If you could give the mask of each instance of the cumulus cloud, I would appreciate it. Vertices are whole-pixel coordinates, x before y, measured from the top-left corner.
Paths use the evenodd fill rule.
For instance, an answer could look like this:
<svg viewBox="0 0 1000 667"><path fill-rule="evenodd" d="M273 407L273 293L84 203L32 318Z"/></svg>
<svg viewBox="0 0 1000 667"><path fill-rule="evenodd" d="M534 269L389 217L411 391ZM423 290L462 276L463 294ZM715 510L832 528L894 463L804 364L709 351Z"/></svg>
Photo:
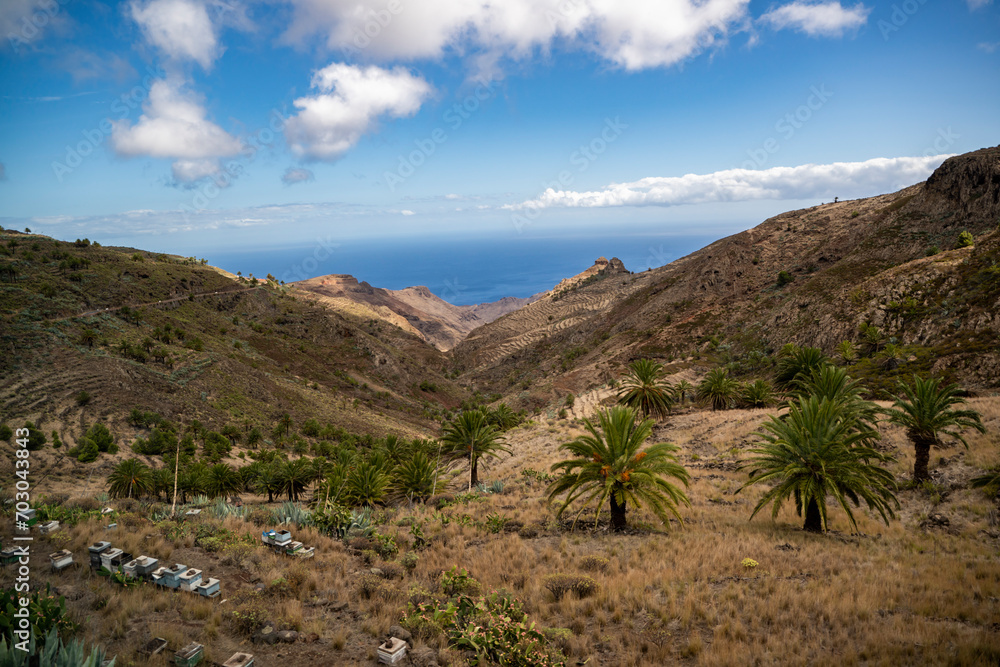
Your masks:
<svg viewBox="0 0 1000 667"><path fill-rule="evenodd" d="M629 70L676 64L745 25L749 0L562 0L423 0L419 2L386 2L382 0L287 0L294 6L294 19L284 38L293 43L318 32L324 34L328 47L358 52L382 60L439 57L450 49L465 52L478 50L487 54L503 53L522 58L537 50L546 51L558 40L596 52L600 57Z"/></svg>
<svg viewBox="0 0 1000 667"><path fill-rule="evenodd" d="M219 172L218 158L239 154L242 149L240 141L206 118L206 112L199 102L177 82L169 79L154 81L150 89L149 96L143 106L143 113L133 126L126 119L112 123L111 145L116 154L125 157L143 156L174 159L173 172L176 181L189 183Z"/></svg>
<svg viewBox="0 0 1000 667"><path fill-rule="evenodd" d="M848 8L843 7L839 1L813 3L797 0L764 14L759 20L777 29L793 29L814 36L839 37L847 31L854 30L865 24L871 9L861 4Z"/></svg>
<svg viewBox="0 0 1000 667"><path fill-rule="evenodd" d="M301 111L287 121L285 131L287 140L293 152L300 157L319 160L336 160L359 141L362 135L370 131L379 118L399 118L413 115L433 90L425 80L400 67L389 70L374 66L361 67L339 63L334 63L314 73L311 84L320 94L295 99L294 104Z"/></svg>
<svg viewBox="0 0 1000 667"><path fill-rule="evenodd" d="M758 200L787 200L842 197L862 197L893 191L927 178L949 155L926 157L877 158L861 162L841 162L822 165L810 164L794 167L776 167L764 170L735 169L699 175L693 174L677 177L650 177L628 183L612 184L600 190L586 192L560 191L550 188L537 198L520 204L503 206L508 209L563 207L663 206Z"/></svg>
<svg viewBox="0 0 1000 667"><path fill-rule="evenodd" d="M289 167L282 176L282 180L285 184L290 185L314 180L314 175L311 170L303 168L293 168Z"/></svg>
<svg viewBox="0 0 1000 667"><path fill-rule="evenodd" d="M169 57L179 61L192 60L206 69L211 68L213 62L220 52L216 31L205 5L194 0L152 0L143 5L134 1L131 6L131 17L140 25L147 41L159 49Z"/></svg>

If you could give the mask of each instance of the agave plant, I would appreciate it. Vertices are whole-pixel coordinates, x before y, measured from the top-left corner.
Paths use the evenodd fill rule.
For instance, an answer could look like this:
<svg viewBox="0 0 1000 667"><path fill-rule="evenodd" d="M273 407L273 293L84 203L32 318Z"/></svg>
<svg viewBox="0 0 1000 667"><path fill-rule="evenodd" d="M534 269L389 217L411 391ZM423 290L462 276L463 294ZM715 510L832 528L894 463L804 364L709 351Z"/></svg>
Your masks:
<svg viewBox="0 0 1000 667"><path fill-rule="evenodd" d="M280 506L276 513L278 517L288 523L292 523L299 527L303 527L313 525L312 516L311 512L295 502L287 501Z"/></svg>
<svg viewBox="0 0 1000 667"><path fill-rule="evenodd" d="M116 657L107 661L103 647L97 646L87 650L82 640L73 640L64 644L54 627L46 636L44 644L40 652L33 632L30 638L27 651L16 648L8 642L6 637L0 637L0 665L7 667L27 667L36 663L48 667L115 667Z"/></svg>

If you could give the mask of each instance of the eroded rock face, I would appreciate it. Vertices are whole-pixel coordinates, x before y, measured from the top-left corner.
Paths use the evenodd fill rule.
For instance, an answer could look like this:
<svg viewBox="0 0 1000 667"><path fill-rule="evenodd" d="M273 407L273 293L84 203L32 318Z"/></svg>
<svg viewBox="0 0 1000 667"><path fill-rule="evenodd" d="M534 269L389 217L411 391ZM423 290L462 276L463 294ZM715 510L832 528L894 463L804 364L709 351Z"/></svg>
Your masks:
<svg viewBox="0 0 1000 667"><path fill-rule="evenodd" d="M977 151L949 158L928 178L926 185L928 193L938 195L947 200L950 205L967 215L980 216L994 220L1000 210L1000 146Z"/></svg>

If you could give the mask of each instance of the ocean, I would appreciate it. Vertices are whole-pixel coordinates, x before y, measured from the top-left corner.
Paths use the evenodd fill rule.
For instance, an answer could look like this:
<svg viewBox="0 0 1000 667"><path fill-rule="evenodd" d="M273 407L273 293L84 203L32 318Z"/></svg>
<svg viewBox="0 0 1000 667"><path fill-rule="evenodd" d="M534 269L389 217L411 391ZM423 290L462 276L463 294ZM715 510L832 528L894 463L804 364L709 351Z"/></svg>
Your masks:
<svg viewBox="0 0 1000 667"><path fill-rule="evenodd" d="M328 274L349 274L376 287L395 289L423 285L443 299L456 305L469 305L494 301L506 296L525 297L550 289L562 279L576 274L591 266L598 257L619 257L630 271L638 272L664 265L716 240L715 236L622 236L566 239L451 240L430 242L425 240L348 241L337 243L321 241L308 245L210 252L205 256L209 263L229 271L264 278L268 273L287 282Z"/></svg>

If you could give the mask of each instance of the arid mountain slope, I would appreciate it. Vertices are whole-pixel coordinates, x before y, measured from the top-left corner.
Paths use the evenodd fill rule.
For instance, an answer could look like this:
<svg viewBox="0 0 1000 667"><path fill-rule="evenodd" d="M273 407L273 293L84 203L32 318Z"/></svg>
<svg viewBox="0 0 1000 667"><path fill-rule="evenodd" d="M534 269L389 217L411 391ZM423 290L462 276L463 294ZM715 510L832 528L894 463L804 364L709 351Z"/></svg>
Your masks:
<svg viewBox="0 0 1000 667"><path fill-rule="evenodd" d="M535 300L538 296L525 299L506 297L495 302L469 306L456 306L441 299L424 286L410 287L400 290L391 290L374 287L349 275L328 275L293 283L293 287L301 293L337 311L347 312L363 317L381 320L417 335L444 352L451 349L474 329Z"/></svg>
<svg viewBox="0 0 1000 667"><path fill-rule="evenodd" d="M627 360L645 355L676 364L676 370L708 350L738 371L749 366L745 355L769 357L785 343L820 346L830 355L841 340L859 341L859 325L869 323L881 328L889 341L902 345L906 356L894 373L934 370L964 381L971 387L995 387L1000 377L1000 271L996 268L1000 258L1000 146L948 159L927 181L894 193L860 200L836 202L781 214L747 231L723 239L666 266L642 274L581 284L561 299L546 298L478 330L452 352L477 388L501 392L527 406L542 404L568 392L583 392L619 375ZM975 248L956 248L962 230L975 235Z"/></svg>

